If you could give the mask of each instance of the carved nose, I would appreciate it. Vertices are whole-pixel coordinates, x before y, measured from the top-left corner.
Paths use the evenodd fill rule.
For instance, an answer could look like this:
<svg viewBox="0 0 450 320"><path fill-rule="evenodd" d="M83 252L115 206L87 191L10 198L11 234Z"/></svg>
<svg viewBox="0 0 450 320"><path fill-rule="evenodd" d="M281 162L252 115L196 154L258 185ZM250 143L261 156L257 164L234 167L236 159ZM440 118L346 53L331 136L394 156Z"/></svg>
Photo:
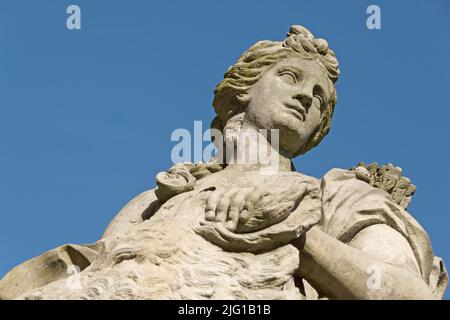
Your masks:
<svg viewBox="0 0 450 320"><path fill-rule="evenodd" d="M312 96L308 95L309 94L305 94L301 93L303 94L296 94L293 98L301 102L302 105L305 109L305 111L308 111L311 106L312 102Z"/></svg>

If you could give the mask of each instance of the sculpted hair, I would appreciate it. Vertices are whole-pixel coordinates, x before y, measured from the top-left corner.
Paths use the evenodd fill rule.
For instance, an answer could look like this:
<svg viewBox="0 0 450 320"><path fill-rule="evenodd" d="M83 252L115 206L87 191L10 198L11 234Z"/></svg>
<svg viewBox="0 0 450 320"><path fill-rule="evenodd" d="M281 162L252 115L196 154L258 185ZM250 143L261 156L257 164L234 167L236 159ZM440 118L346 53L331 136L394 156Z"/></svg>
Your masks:
<svg viewBox="0 0 450 320"><path fill-rule="evenodd" d="M298 57L316 61L322 66L328 77L331 95L326 107L323 112L318 126L309 139L293 156L297 156L306 152L316 146L329 132L334 109L337 100L335 84L339 76L339 64L334 52L329 48L326 40L314 37L310 31L301 26L292 26L285 40L281 42L275 41L262 41L258 42L241 55L236 64L230 67L225 74L223 79L217 86L214 92L213 106L217 115L211 124L212 128L217 129L223 132L229 128L235 130L240 127L247 104L242 97L260 78L263 72L279 61L289 57Z"/></svg>

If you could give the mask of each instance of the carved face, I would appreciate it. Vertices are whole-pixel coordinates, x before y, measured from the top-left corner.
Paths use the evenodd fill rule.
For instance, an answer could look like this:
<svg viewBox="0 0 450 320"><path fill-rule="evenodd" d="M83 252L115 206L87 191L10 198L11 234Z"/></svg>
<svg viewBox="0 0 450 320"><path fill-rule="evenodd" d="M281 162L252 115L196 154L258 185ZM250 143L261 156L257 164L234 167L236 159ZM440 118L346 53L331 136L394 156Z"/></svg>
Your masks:
<svg viewBox="0 0 450 320"><path fill-rule="evenodd" d="M249 102L246 110L245 121L260 129L279 129L279 149L288 156L292 156L308 140L319 124L322 112L325 108L330 96L327 75L321 66L314 60L291 57L277 63L264 72L258 82L249 90L247 98Z"/></svg>

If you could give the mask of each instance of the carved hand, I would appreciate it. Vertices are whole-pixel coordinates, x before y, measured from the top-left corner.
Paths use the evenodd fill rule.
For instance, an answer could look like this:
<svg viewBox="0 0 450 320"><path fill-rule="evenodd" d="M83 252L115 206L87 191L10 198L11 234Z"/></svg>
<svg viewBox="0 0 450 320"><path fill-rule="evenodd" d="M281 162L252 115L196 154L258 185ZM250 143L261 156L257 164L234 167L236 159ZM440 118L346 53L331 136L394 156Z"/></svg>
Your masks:
<svg viewBox="0 0 450 320"><path fill-rule="evenodd" d="M205 208L205 220L195 229L196 233L227 251L241 251L256 252L274 249L296 239L319 221L321 216L320 191L317 186L306 182L296 181L290 183L288 189L280 185L272 189L257 187L244 187L225 190L210 188L204 190Z"/></svg>
<svg viewBox="0 0 450 320"><path fill-rule="evenodd" d="M206 202L205 215L205 220L213 222L224 223L228 230L238 233L253 232L267 227L283 220L290 214L300 201L307 188L306 184L292 186L286 190L275 192L263 187L255 187L233 188L226 190L214 190L209 196Z"/></svg>
<svg viewBox="0 0 450 320"><path fill-rule="evenodd" d="M257 203L267 197L270 193L269 189L256 187L254 188L233 188L229 190L216 190L212 192L206 202L205 217L206 221L212 221L225 223L226 228L231 231L237 231L238 227L243 225L255 215L255 207ZM250 228L246 231L252 231L257 230L254 228ZM242 231L242 228L238 228Z"/></svg>

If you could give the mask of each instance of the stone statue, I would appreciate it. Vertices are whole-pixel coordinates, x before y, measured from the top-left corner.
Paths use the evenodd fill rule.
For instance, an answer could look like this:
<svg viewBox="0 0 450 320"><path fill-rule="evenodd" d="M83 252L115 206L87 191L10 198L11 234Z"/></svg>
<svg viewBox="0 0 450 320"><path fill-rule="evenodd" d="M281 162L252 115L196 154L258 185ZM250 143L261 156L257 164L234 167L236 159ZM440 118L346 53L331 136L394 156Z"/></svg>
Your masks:
<svg viewBox="0 0 450 320"><path fill-rule="evenodd" d="M291 160L319 144L329 130L336 101L335 83L339 76L338 60L324 39L316 38L303 26L292 26L284 42L260 41L247 50L227 71L216 89L213 104L217 115L211 126L224 135L225 151L206 163L179 163L156 177L157 187L140 194L125 206L112 221L98 242L88 245L68 244L49 251L14 268L0 282L0 298L5 299L441 299L447 286L448 277L442 260L433 253L428 235L406 209L416 188L398 167L359 164L349 170L333 169L319 179L296 172ZM232 161L240 157L246 159L256 151L251 146L236 148L244 132L251 132L277 156L276 170L269 174L262 171L268 163ZM277 148L273 148L275 140L272 136L262 136L260 129L275 129L278 134Z"/></svg>

